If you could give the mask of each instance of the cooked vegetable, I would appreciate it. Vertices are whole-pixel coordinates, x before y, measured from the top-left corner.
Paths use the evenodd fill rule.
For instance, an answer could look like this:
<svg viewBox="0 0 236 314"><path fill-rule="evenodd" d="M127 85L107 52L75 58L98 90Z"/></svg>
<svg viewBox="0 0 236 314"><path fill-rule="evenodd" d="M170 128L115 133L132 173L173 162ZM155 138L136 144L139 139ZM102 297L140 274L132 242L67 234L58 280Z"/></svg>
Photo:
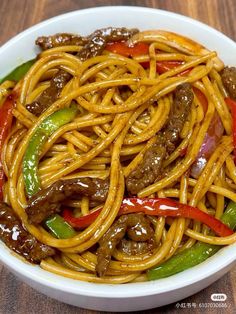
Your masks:
<svg viewBox="0 0 236 314"><path fill-rule="evenodd" d="M32 59L22 64L16 68L2 79L0 79L0 84L5 81L7 80L14 81L18 82L18 81L24 77L24 76L35 62L36 60L37 59Z"/></svg>
<svg viewBox="0 0 236 314"><path fill-rule="evenodd" d="M156 64L156 71L158 74L162 74L173 69L174 69L179 66L184 64L184 62L182 61L157 61ZM188 74L192 69L193 68L189 68L177 74L176 76L184 76ZM144 68L147 69L150 67L150 63L148 62L143 62L141 63Z"/></svg>
<svg viewBox="0 0 236 314"><path fill-rule="evenodd" d="M101 211L100 209L92 212L90 214L79 217L75 217L72 215L72 211L68 209L64 209L62 213L62 215L65 221L66 221L72 226L75 228L79 229L83 229L87 227L94 222L96 218L97 218Z"/></svg>
<svg viewBox="0 0 236 314"><path fill-rule="evenodd" d="M148 54L149 50L149 45L145 43L140 42L129 46L127 42L116 42L112 43L108 43L105 49L113 53L119 54L126 57L134 57ZM156 64L156 69L157 73L162 74L183 64L185 63L182 61L174 61L170 60L172 61L157 61ZM190 68L178 74L177 76L183 76L188 74L192 69L193 68ZM142 66L146 69L150 68L150 63L148 62L141 62Z"/></svg>
<svg viewBox="0 0 236 314"><path fill-rule="evenodd" d="M13 117L12 112L14 105L15 100L17 96L17 94L15 93L11 93L7 98L3 104L0 108L0 200L2 200L2 190L4 182L4 173L1 158L2 151L3 145L9 133L12 123L12 121Z"/></svg>
<svg viewBox="0 0 236 314"><path fill-rule="evenodd" d="M155 268L151 269L147 271L147 276L149 280L154 280L163 278L168 277L175 274L185 270L201 263L214 254L222 247L215 245L199 242L192 247L183 251L183 252L177 254L171 258L167 261L159 265ZM236 203L231 201L228 205L224 213L221 218L222 223L229 226L232 230L236 228Z"/></svg>
<svg viewBox="0 0 236 314"><path fill-rule="evenodd" d="M209 227L217 234L224 237L233 234L233 231L226 225L219 220L202 211L197 208L184 204L179 203L167 198L147 198L149 199L141 198L125 198L122 203L119 213L119 215L141 212L151 216L179 217L194 219L201 222L205 224ZM73 217L68 210L64 210L63 215L64 219L73 226L79 228L84 228L88 226L97 216L100 210L95 211L88 215L78 218Z"/></svg>
<svg viewBox="0 0 236 314"><path fill-rule="evenodd" d="M56 214L57 215L53 215L50 219L49 217L45 223L45 224L50 231L51 231L54 236L60 239L65 239L70 238L76 235L76 231L72 228L70 224L69 224L60 216Z"/></svg>
<svg viewBox="0 0 236 314"><path fill-rule="evenodd" d="M185 270L201 263L216 253L220 248L219 246L207 244L208 243L201 243L199 242L193 246L194 247L189 248L169 259L168 261L153 269L148 270L147 273L148 280L154 280L163 278L168 277Z"/></svg>
<svg viewBox="0 0 236 314"><path fill-rule="evenodd" d="M130 46L125 42L115 42L113 43L108 43L106 46L106 50L107 50L113 53L119 54L126 57L134 57L136 56L148 54L149 49L149 45L148 45L144 43L138 43L134 45Z"/></svg>
<svg viewBox="0 0 236 314"><path fill-rule="evenodd" d="M31 196L38 192L40 188L40 181L38 175L38 164L40 155L42 151L43 146L46 142L49 136L55 132L58 128L69 122L73 120L77 112L76 106L72 106L72 107L59 110L52 114L43 121L38 127L34 133L30 140L24 156L23 163L23 172L24 182L26 190L28 196Z"/></svg>

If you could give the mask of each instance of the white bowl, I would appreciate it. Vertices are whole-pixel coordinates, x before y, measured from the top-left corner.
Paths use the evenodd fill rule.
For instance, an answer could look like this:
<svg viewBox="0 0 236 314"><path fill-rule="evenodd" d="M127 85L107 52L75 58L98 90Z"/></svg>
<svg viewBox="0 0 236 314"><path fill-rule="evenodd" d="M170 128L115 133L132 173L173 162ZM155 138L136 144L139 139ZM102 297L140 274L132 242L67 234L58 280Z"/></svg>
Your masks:
<svg viewBox="0 0 236 314"><path fill-rule="evenodd" d="M175 302L199 291L217 280L232 268L236 259L236 244L223 248L216 254L201 264L190 269L165 279L141 283L135 283L119 285L96 284L72 280L58 276L43 270L39 267L25 263L10 252L4 245L0 242L0 260L14 273L33 288L57 300L80 307L104 311L135 311L153 308ZM164 11L138 7L116 7L112 6L88 9L69 13L48 20L28 29L12 39L6 44L0 48L1 70L0 77L2 77L19 64L30 59L35 56L36 50L34 42L38 35L53 34L59 32L70 32L88 34L96 29L109 26L116 26L137 27L142 30L149 29L165 29L185 35L201 43L210 49L217 51L227 65L236 65L236 44L224 35L206 25L186 17Z"/></svg>

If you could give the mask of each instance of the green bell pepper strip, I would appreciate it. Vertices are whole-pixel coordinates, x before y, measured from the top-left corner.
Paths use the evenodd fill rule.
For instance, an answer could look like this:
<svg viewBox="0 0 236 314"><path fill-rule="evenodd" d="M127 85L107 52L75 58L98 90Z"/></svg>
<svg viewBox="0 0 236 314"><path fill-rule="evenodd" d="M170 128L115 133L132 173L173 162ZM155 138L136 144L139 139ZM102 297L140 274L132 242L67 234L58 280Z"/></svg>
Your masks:
<svg viewBox="0 0 236 314"><path fill-rule="evenodd" d="M36 60L37 59L32 59L22 64L16 68L7 75L4 78L0 79L0 84L7 80L14 81L18 82L18 81L24 77L24 76L35 62Z"/></svg>
<svg viewBox="0 0 236 314"><path fill-rule="evenodd" d="M39 158L43 147L47 140L57 129L73 120L76 114L77 110L76 106L72 106L69 108L64 108L57 111L52 114L45 119L38 127L32 136L30 140L23 159L23 175L25 188L28 196L31 196L38 192L40 188L40 182L38 174L38 168Z"/></svg>
<svg viewBox="0 0 236 314"><path fill-rule="evenodd" d="M54 236L60 239L65 239L70 238L76 235L77 234L75 230L60 216L57 214L56 214L46 220L45 224Z"/></svg>
<svg viewBox="0 0 236 314"><path fill-rule="evenodd" d="M155 268L151 269L146 272L148 280L154 280L163 278L168 277L175 274L185 270L201 263L221 249L221 246L217 245L207 244L209 243L198 242L194 246L179 253L174 256L165 262L159 265ZM230 201L226 209L221 218L221 221L232 229L236 229L236 203Z"/></svg>

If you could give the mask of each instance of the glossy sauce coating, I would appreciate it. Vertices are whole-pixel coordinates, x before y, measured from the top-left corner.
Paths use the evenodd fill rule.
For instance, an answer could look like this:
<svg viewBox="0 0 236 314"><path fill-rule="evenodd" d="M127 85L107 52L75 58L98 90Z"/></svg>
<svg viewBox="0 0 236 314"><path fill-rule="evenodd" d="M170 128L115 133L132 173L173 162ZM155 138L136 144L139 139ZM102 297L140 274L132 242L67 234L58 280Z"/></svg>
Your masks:
<svg viewBox="0 0 236 314"><path fill-rule="evenodd" d="M98 260L96 268L97 273L100 277L104 276L111 260L111 256L115 249L118 244L120 244L120 248L122 248L122 251L130 255L134 253L136 254L142 254L147 253L147 250L151 251L155 247L154 242L154 231L151 226L149 219L143 214L139 213L140 214L132 214L124 215L120 216L110 228L103 236L99 242L99 248L97 252ZM127 239L124 239L125 235L127 235Z"/></svg>
<svg viewBox="0 0 236 314"><path fill-rule="evenodd" d="M138 29L128 29L124 27L120 28L109 27L107 28L99 29L92 33L88 36L84 37L72 34L63 33L59 33L52 36L41 36L36 40L36 44L40 46L44 50L57 47L68 45L75 45L82 46L82 49L78 52L77 56L83 61L95 56L100 55L105 48L108 42L113 42L117 41L128 40L132 36L137 33L138 33Z"/></svg>
<svg viewBox="0 0 236 314"><path fill-rule="evenodd" d="M166 125L159 133L157 138L157 142L151 147L147 151L144 156L143 160L134 171L132 171L126 180L126 186L128 190L131 195L135 195L141 190L151 184L155 182L163 172L163 162L175 149L179 142L180 133L189 114L190 110L193 100L193 94L190 83L186 83L180 85L176 88L175 97L171 110L168 121Z"/></svg>
<svg viewBox="0 0 236 314"><path fill-rule="evenodd" d="M86 42L87 44L87 39L81 36L68 33L57 33L57 34L49 36L42 36L38 37L36 41L35 40L36 45L41 46L39 47L43 50L51 49L52 48L70 45L77 45L75 46L84 45Z"/></svg>
<svg viewBox="0 0 236 314"><path fill-rule="evenodd" d="M6 204L0 201L0 238L9 248L23 257L30 262L35 263L39 263L43 259L47 257L51 256L55 254L55 250L52 248L39 242L36 238L23 228L22 224L20 220L14 212L13 209Z"/></svg>
<svg viewBox="0 0 236 314"><path fill-rule="evenodd" d="M105 180L90 178L78 178L80 179L61 180L57 181L49 187L45 189L41 190L28 200L28 206L26 209L26 213L28 214L28 218L31 223L38 224L51 215L55 213L60 211L61 202L69 198L77 198L82 196L86 196L90 198L90 200L101 203L105 201L107 194L109 186L109 181Z"/></svg>
<svg viewBox="0 0 236 314"><path fill-rule="evenodd" d="M42 93L33 103L26 105L26 109L35 115L38 116L40 115L56 101L59 97L62 90L67 83L71 78L72 76L68 73L63 70L59 70L52 78L50 81L50 86L42 92Z"/></svg>

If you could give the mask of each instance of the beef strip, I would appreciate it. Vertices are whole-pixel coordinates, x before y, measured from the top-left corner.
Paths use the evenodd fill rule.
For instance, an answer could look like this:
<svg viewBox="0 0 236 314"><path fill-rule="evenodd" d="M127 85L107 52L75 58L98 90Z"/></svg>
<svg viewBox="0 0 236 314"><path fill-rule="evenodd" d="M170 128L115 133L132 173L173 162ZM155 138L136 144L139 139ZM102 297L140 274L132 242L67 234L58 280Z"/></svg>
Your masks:
<svg viewBox="0 0 236 314"><path fill-rule="evenodd" d="M36 41L36 44L40 46L44 50L56 47L67 45L82 45L83 47L77 54L80 59L84 61L90 58L101 54L105 47L108 42L113 42L118 41L127 40L139 31L136 29L128 29L124 27L118 28L109 27L107 28L97 30L88 36L87 37L83 37L71 34L61 33L51 36L46 37L46 36L39 37Z"/></svg>
<svg viewBox="0 0 236 314"><path fill-rule="evenodd" d="M137 213L139 214L130 214L126 215L127 217L127 236L132 240L138 242L144 242L149 240L153 235L153 228L152 230L151 224L148 218L142 213Z"/></svg>
<svg viewBox="0 0 236 314"><path fill-rule="evenodd" d="M27 110L37 116L41 115L44 111L52 105L59 97L62 90L71 78L71 75L63 70L59 70L52 78L50 82L50 86L42 92L42 93L33 103L26 105Z"/></svg>
<svg viewBox="0 0 236 314"><path fill-rule="evenodd" d="M236 67L225 67L221 72L221 76L223 84L230 97L235 100L236 100Z"/></svg>
<svg viewBox="0 0 236 314"><path fill-rule="evenodd" d="M78 46L86 44L88 42L87 38L85 38L81 36L67 33L57 33L57 34L50 36L44 36L38 37L35 43L36 43L36 45L40 46L42 50L45 50L53 48L58 47L69 45L74 45Z"/></svg>
<svg viewBox="0 0 236 314"><path fill-rule="evenodd" d="M125 254L130 256L133 255L139 255L148 253L152 252L155 247L154 238L152 238L148 241L137 242L132 240L128 240L124 238L119 242L117 248Z"/></svg>
<svg viewBox="0 0 236 314"><path fill-rule="evenodd" d="M104 276L109 265L111 258L112 254L117 246L127 234L130 240L126 240L128 242L132 241L133 243L128 245L131 246L132 244L132 253L134 253L134 242L137 243L141 243L136 245L136 250L135 252L141 254L146 252L147 246L150 250L154 248L154 231L151 226L150 222L144 214L140 213L138 214L133 214L123 215L117 219L100 240L99 243L99 247L97 251L97 260L96 271L99 277ZM131 252L131 247L127 248L128 244L127 244L126 248L130 255Z"/></svg>
<svg viewBox="0 0 236 314"><path fill-rule="evenodd" d="M111 256L116 247L120 241L125 235L127 226L127 221L126 216L121 216L111 227L103 236L100 241L100 245L97 251L97 260L96 271L98 276L100 277L104 276L107 269L109 265L111 258Z"/></svg>
<svg viewBox="0 0 236 314"><path fill-rule="evenodd" d="M138 165L136 169L134 169L126 179L126 187L128 191L131 195L136 195L138 192L154 182L158 177L162 170L162 165L166 155L166 151L165 142L159 141L152 146L152 147L148 149L143 158L143 162Z"/></svg>
<svg viewBox="0 0 236 314"><path fill-rule="evenodd" d="M109 186L109 181L105 180L90 178L80 178L78 179L60 180L56 182L49 187L40 191L30 198L26 210L28 217L29 222L33 224L38 224L51 215L55 213L60 211L61 202L71 197L82 196L87 196L93 201L101 203L105 201L107 194Z"/></svg>
<svg viewBox="0 0 236 314"><path fill-rule="evenodd" d="M136 29L119 28L108 27L108 28L101 29L97 30L90 35L88 37L88 43L83 47L81 51L78 52L78 57L82 60L87 60L87 59L95 56L100 55L105 48L107 43L109 42L113 42L118 41L127 40L139 31Z"/></svg>
<svg viewBox="0 0 236 314"><path fill-rule="evenodd" d="M120 41L129 39L133 35L139 31L137 29L115 28L109 27L103 29L97 30L87 37L83 37L71 34L64 33L60 33L52 36L44 36L40 37L36 40L36 44L40 46L44 50L52 48L57 47L68 45L81 45L84 47L78 52L77 56L83 61L87 59L101 54L105 47L108 42ZM63 88L66 84L71 78L70 74L60 69L51 80L50 85L34 102L26 106L27 110L37 116L41 115L50 105L58 99Z"/></svg>
<svg viewBox="0 0 236 314"><path fill-rule="evenodd" d="M192 102L194 98L190 83L185 83L180 85L176 89L175 94L175 98L172 106L167 124L164 127L159 133L157 137L157 142L151 147L147 151L144 155L143 160L136 169L132 171L126 179L126 185L127 189L130 194L135 195L141 190L149 185L153 183L159 178L163 171L163 161L174 151L176 147L179 143L180 134L186 120L189 114Z"/></svg>
<svg viewBox="0 0 236 314"><path fill-rule="evenodd" d="M171 154L179 143L180 134L188 116L191 108L192 102L193 104L194 95L192 91L191 84L185 83L177 86L175 93L175 97L173 105L171 108L170 115L166 126L163 131L163 140L166 144L168 154Z"/></svg>
<svg viewBox="0 0 236 314"><path fill-rule="evenodd" d="M23 228L22 223L13 210L13 209L3 202L0 202L0 238L9 248L25 258L27 261L34 263L40 263L40 261L46 258L55 254L55 250L52 248L39 242L36 238Z"/></svg>

